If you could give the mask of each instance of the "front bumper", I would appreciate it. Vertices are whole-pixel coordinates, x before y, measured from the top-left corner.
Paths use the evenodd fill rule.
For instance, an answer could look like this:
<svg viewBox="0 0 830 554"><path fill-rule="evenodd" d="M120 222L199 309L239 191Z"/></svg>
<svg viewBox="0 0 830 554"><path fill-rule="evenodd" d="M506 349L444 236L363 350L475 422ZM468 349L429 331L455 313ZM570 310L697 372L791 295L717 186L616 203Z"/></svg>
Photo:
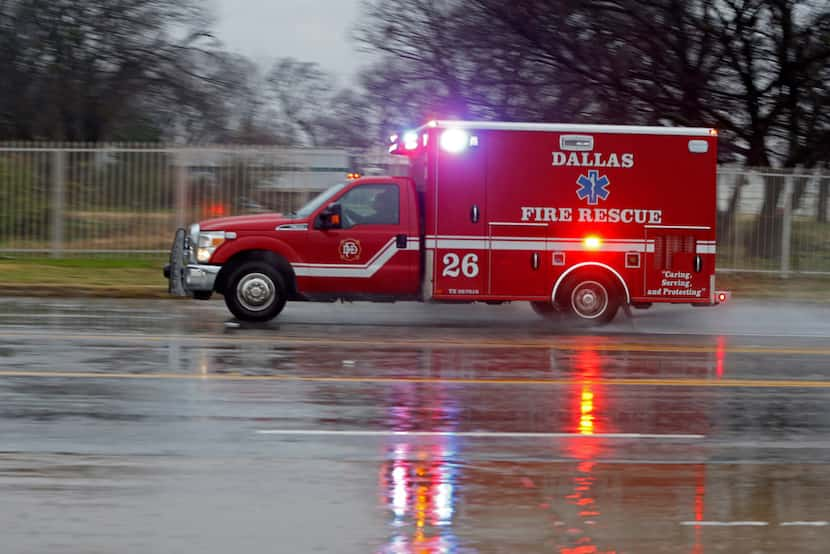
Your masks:
<svg viewBox="0 0 830 554"><path fill-rule="evenodd" d="M175 296L191 296L196 292L212 292L221 266L191 263L191 258L192 249L188 235L184 229L178 229L170 252L170 263L164 267L163 273L169 282L168 291Z"/></svg>

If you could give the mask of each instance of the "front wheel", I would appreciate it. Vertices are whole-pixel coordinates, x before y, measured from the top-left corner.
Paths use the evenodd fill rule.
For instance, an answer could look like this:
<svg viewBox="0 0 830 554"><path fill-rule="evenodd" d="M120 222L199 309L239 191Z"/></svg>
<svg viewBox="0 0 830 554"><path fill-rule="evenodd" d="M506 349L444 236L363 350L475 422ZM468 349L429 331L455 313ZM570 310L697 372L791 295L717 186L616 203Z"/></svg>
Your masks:
<svg viewBox="0 0 830 554"><path fill-rule="evenodd" d="M569 279L559 298L559 304L579 320L586 323L600 325L608 323L615 317L620 305L620 296L618 288L604 277L593 275L582 275Z"/></svg>
<svg viewBox="0 0 830 554"><path fill-rule="evenodd" d="M234 316L241 321L262 322L269 321L277 316L283 309L287 300L285 283L280 273L273 266L261 261L252 261L244 263L231 273L224 294L225 303Z"/></svg>

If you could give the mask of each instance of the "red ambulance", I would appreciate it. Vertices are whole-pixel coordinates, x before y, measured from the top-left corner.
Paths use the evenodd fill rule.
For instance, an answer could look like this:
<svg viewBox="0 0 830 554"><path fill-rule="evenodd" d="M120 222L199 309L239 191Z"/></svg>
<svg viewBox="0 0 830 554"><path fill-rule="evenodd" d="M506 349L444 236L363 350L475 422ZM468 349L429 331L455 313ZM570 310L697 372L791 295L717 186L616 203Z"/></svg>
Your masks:
<svg viewBox="0 0 830 554"><path fill-rule="evenodd" d="M392 137L390 152L410 157L409 177L365 177L331 187L295 213L215 218L178 231L166 272L172 293L206 299L214 292L223 294L228 308L241 321L267 321L278 315L288 300L319 301L336 300L478 302L529 301L541 315L564 311L590 323L609 322L622 304L642 308L657 302L715 305L726 300L728 294L715 289L717 133L715 129L452 121L433 121L418 129Z"/></svg>

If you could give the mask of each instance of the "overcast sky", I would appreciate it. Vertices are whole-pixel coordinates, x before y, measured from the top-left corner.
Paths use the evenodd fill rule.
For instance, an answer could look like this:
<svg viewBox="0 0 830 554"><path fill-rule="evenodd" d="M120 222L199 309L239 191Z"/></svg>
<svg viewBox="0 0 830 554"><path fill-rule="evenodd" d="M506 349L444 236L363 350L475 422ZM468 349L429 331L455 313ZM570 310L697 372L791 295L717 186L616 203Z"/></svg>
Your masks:
<svg viewBox="0 0 830 554"><path fill-rule="evenodd" d="M288 56L302 60L318 62L324 69L337 76L342 85L354 79L357 67L367 59L358 54L350 36L359 16L360 0L211 0L215 21L216 33L229 50L241 53L260 63L267 64L277 58Z"/></svg>

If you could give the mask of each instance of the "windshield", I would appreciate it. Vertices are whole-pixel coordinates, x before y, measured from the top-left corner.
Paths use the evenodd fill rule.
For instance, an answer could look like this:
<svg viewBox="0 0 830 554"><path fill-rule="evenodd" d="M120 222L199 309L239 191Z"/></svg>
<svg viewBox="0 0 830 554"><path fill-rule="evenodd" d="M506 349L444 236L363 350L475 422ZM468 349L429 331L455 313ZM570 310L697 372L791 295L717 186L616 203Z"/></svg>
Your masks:
<svg viewBox="0 0 830 554"><path fill-rule="evenodd" d="M345 187L345 184L336 184L319 194L303 207L290 215L293 217L300 218L307 218L316 210L326 202L334 195Z"/></svg>

